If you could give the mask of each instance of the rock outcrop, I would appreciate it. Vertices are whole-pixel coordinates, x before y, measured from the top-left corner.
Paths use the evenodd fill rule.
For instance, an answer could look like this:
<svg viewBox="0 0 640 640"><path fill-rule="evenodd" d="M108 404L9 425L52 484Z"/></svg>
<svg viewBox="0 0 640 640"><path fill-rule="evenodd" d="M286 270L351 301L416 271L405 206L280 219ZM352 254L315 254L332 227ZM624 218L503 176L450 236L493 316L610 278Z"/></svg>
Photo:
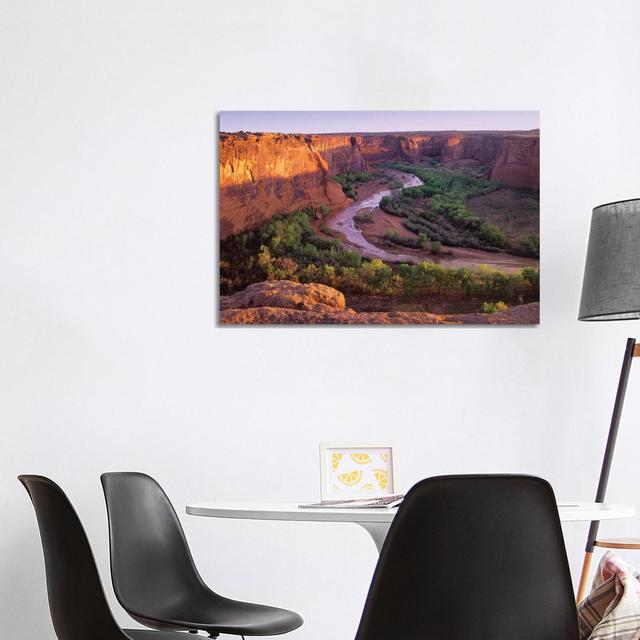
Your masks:
<svg viewBox="0 0 640 640"><path fill-rule="evenodd" d="M306 206L327 206L331 209L342 208L350 202L331 176L348 171L366 171L370 163L378 161L418 161L434 158L443 162L475 160L486 166L491 179L512 187L539 190L539 132L429 132L374 134L320 134L316 135L261 133L220 133L220 234L222 238L259 225L277 213L285 213Z"/></svg>
<svg viewBox="0 0 640 640"><path fill-rule="evenodd" d="M493 314L450 314L444 315L421 312L357 312L346 307L344 295L335 289L321 284L303 284L285 280L256 283L233 295L220 297L220 324L254 324L278 325L333 324L367 325L372 324L406 325L441 324L450 325L473 324L501 325L506 324L537 324L539 320L539 302L521 305Z"/></svg>
<svg viewBox="0 0 640 640"><path fill-rule="evenodd" d="M249 309L259 307L286 308L307 311L319 312L328 311L343 311L346 305L344 296L340 291L322 284L315 283L305 284L287 280L279 281L268 281L251 284L246 289L229 296L221 296L220 301L220 309Z"/></svg>

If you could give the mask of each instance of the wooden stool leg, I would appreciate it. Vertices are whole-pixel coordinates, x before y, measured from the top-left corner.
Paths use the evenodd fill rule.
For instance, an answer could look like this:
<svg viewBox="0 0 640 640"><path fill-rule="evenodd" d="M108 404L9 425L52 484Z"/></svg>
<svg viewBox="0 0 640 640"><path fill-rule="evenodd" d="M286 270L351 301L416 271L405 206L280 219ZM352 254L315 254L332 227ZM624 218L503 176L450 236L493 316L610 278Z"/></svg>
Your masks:
<svg viewBox="0 0 640 640"><path fill-rule="evenodd" d="M591 563L593 556L593 552L586 551L585 553L579 584L576 600L577 605L585 598L586 592L588 579Z"/></svg>

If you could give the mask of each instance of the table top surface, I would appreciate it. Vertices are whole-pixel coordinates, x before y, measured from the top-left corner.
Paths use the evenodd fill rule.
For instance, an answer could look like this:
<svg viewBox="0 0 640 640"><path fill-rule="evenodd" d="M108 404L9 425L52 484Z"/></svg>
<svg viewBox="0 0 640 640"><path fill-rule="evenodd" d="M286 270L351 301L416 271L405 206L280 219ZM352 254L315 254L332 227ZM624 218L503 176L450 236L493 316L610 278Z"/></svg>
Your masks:
<svg viewBox="0 0 640 640"><path fill-rule="evenodd" d="M186 506L187 514L207 517L254 520L372 523L391 523L398 508L361 508L357 509L331 508L304 509L299 507L300 503L246 503L236 502L232 503L212 502L193 503ZM575 502L558 502L560 521L565 522L629 518L634 516L636 511L634 506L622 504Z"/></svg>

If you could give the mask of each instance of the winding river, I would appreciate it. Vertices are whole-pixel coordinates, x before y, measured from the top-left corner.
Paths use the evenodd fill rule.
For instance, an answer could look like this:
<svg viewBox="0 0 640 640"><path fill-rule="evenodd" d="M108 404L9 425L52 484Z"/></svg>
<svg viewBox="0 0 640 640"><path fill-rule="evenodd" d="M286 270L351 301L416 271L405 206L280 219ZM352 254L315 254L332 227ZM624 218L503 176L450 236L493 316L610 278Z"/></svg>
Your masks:
<svg viewBox="0 0 640 640"><path fill-rule="evenodd" d="M526 266L538 266L538 261L531 258L516 256L501 252L491 252L478 249L459 247L448 247L447 252L439 255L428 255L410 254L380 248L368 241L356 224L355 217L358 212L377 208L382 198L391 194L392 190L384 189L360 201L356 201L342 210L330 216L327 222L329 228L343 236L345 244L367 258L377 258L387 262L405 262L420 263L426 259L449 267L477 267L484 264L502 271L515 272ZM418 186L424 183L416 176L401 172L394 172L394 177L401 181L404 187Z"/></svg>

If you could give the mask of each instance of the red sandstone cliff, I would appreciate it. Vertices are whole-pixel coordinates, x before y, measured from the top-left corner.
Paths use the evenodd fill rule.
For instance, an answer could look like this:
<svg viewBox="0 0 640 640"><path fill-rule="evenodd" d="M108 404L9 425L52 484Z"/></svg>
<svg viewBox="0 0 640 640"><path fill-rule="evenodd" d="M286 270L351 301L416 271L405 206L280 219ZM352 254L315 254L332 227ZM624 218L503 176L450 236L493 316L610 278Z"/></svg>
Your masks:
<svg viewBox="0 0 640 640"><path fill-rule="evenodd" d="M491 180L503 182L506 186L517 188L539 189L539 132L447 132L404 134L357 135L356 139L365 159L370 162L385 160L401 160L415 162L429 158L436 158L443 162L466 160L475 160L487 166Z"/></svg>
<svg viewBox="0 0 640 640"><path fill-rule="evenodd" d="M534 136L508 136L502 141L492 167L491 174L491 180L500 181L510 187L526 187L539 192L539 183L540 169L539 158L540 146L539 135Z"/></svg>
<svg viewBox="0 0 640 640"><path fill-rule="evenodd" d="M321 134L317 135L260 133L220 133L220 233L222 238L258 225L277 213L288 212L301 207L326 205L333 209L345 206L349 201L344 195L341 188L331 177L337 173L366 170L369 163L383 160L415 162L435 157L443 162L474 160L486 166L491 180L500 181L509 187L539 190L539 132L488 132L432 132L369 134Z"/></svg>
<svg viewBox="0 0 640 640"><path fill-rule="evenodd" d="M259 224L277 213L288 212L300 207L326 205L332 208L343 207L350 202L343 193L339 184L331 179L332 175L348 171L363 171L367 169L367 164L361 153L355 138L348 135L331 136L276 134L271 133L257 134L230 134L220 133L220 232L222 238Z"/></svg>

